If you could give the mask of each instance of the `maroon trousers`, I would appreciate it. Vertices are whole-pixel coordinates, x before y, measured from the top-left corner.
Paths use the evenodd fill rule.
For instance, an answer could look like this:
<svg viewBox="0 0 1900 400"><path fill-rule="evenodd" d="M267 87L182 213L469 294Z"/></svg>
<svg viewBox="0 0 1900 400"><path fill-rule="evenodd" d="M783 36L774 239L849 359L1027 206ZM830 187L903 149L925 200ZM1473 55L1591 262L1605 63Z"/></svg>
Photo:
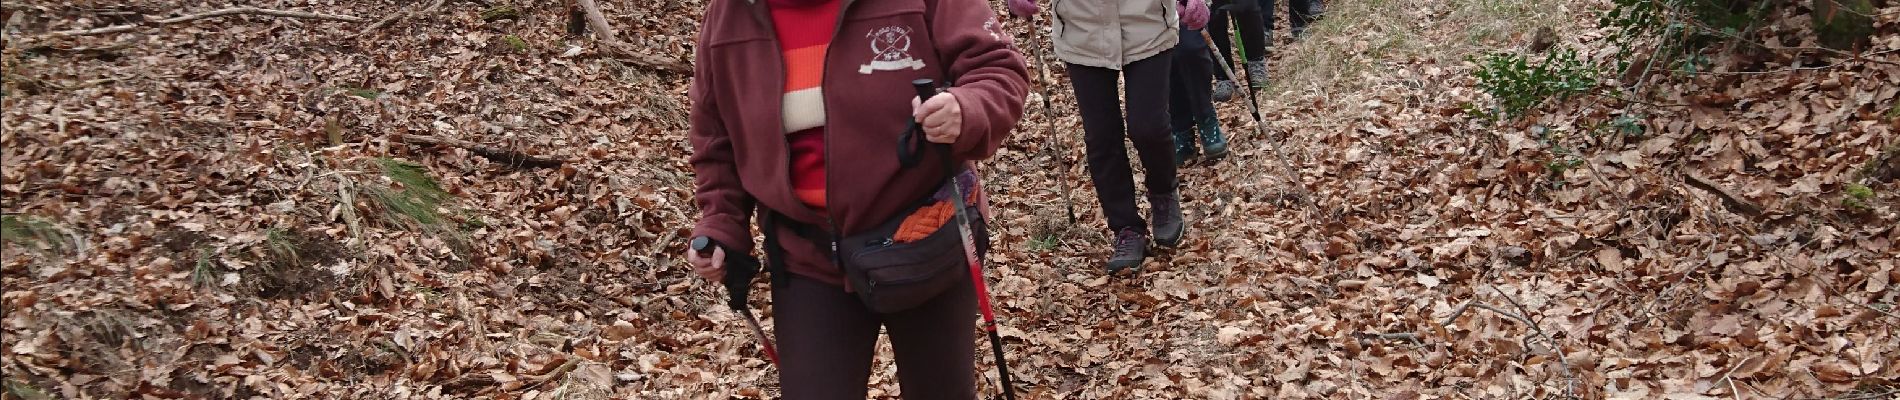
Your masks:
<svg viewBox="0 0 1900 400"><path fill-rule="evenodd" d="M972 285L967 277L959 285L916 308L890 314L872 313L855 295L838 287L793 275L787 283L772 290L780 364L782 398L789 400L814 399L865 399L867 386L881 326L889 335L895 355L902 397L907 400L930 399L976 399L974 353L976 303Z"/></svg>

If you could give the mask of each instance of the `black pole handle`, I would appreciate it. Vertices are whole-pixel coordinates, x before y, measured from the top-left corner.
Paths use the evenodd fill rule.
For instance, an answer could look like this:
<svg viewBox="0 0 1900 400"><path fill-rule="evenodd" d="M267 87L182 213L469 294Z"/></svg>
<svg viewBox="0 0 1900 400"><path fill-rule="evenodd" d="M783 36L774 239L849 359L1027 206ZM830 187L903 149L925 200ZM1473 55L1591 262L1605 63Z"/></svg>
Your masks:
<svg viewBox="0 0 1900 400"><path fill-rule="evenodd" d="M906 130L899 138L898 158L901 166L907 168L914 166L921 158L928 141L924 136L921 121L912 120ZM920 102L927 100L939 93L936 83L933 79L915 79L911 83Z"/></svg>
<svg viewBox="0 0 1900 400"><path fill-rule="evenodd" d="M734 311L747 311L751 283L761 269L761 264L758 259L745 254L737 254L709 237L705 236L698 236L690 241L691 250L705 257L710 257L715 248L726 249L725 260L725 275L722 281L728 292L727 306Z"/></svg>

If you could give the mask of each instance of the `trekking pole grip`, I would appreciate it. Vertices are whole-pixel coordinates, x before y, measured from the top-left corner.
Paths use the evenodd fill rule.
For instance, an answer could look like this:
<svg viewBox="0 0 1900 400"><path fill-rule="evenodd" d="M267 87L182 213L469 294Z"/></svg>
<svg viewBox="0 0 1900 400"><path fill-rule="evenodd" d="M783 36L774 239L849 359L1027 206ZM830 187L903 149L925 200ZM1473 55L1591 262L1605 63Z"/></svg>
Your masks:
<svg viewBox="0 0 1900 400"><path fill-rule="evenodd" d="M907 168L914 166L921 157L925 147L929 143L923 132L921 122L913 119L904 133L899 136L898 157L900 166ZM935 96L938 92L935 81L930 78L913 80L911 83L919 101L920 107L922 102Z"/></svg>
<svg viewBox="0 0 1900 400"><path fill-rule="evenodd" d="M941 93L934 80L926 78L914 80L911 82L916 93L921 102L929 99ZM950 170L951 175L955 175L955 158L950 144L944 143L940 143L933 146L938 148L944 151L946 169ZM922 127L921 125L922 121L916 121L920 135Z"/></svg>
<svg viewBox="0 0 1900 400"><path fill-rule="evenodd" d="M751 282L759 271L759 265L744 254L733 254L728 247L724 246L707 236L698 236L691 240L689 244L692 251L703 257L712 257L715 248L728 249L724 262L725 266L725 275L721 282L728 292L727 305L733 310L745 310L748 304Z"/></svg>

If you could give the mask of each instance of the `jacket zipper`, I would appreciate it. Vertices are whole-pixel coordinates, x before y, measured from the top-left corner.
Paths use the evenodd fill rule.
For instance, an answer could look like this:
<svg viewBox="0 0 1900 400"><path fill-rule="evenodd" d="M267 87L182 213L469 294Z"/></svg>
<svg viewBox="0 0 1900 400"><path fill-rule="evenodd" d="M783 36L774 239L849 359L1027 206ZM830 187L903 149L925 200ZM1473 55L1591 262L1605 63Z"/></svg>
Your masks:
<svg viewBox="0 0 1900 400"><path fill-rule="evenodd" d="M832 153L831 138L825 137L823 148L823 157L825 162L826 208L822 213L826 224L829 228L827 234L829 241L828 245L834 265L843 268L843 258L840 251L841 230L835 219L831 188L832 170L830 161ZM842 27L849 8L855 2L851 0L840 0L833 31L821 64L820 75L829 71L829 63L831 56L830 48ZM753 5L753 15L766 29L774 31L772 38L773 49L779 49L781 41L777 36L775 26L766 10L754 0L748 2ZM830 136L831 115L830 96L825 96L820 101L824 103L827 129L825 135ZM775 78L777 86L783 88L786 68L782 55L778 60L780 68ZM787 156L788 172L792 160L790 148L788 144L784 150ZM830 79L824 79L821 75L821 90L830 83ZM810 210L810 205L799 204ZM784 112L782 103L779 112ZM845 285L849 288L848 279Z"/></svg>
<svg viewBox="0 0 1900 400"><path fill-rule="evenodd" d="M821 100L825 107L826 128L823 146L825 166L825 189L826 208L824 212L827 225L829 226L830 246L834 265L843 270L844 262L839 244L843 234L834 216L835 208L832 199L832 166L830 161L832 154L831 128L832 122L830 100L832 96L826 95ZM841 0L835 19L833 32L827 43L826 53L821 62L821 91L830 84L831 79L827 79L822 76L830 71L829 64L833 54L830 50L835 43L845 21L849 8L856 1L850 0Z"/></svg>

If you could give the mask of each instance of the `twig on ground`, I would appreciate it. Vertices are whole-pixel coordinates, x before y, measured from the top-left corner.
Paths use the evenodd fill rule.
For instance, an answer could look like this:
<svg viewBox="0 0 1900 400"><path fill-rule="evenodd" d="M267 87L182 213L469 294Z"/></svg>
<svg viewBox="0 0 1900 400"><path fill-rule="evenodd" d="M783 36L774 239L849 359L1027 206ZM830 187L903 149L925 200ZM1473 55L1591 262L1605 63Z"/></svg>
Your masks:
<svg viewBox="0 0 1900 400"><path fill-rule="evenodd" d="M523 386L523 389L533 389L542 387L565 375L576 367L580 361L579 357L570 356L569 359L556 369L545 375L538 378L536 383L531 385Z"/></svg>
<svg viewBox="0 0 1900 400"><path fill-rule="evenodd" d="M1460 316L1468 310L1475 302L1475 300L1468 300L1454 309L1439 325L1442 326L1447 326L1453 323Z"/></svg>
<svg viewBox="0 0 1900 400"><path fill-rule="evenodd" d="M427 14L432 13L447 2L447 0L436 0L435 2L419 12L404 12L396 14L381 20L363 29L358 35L360 36L370 34L387 25L396 21L415 15Z"/></svg>
<svg viewBox="0 0 1900 400"><path fill-rule="evenodd" d="M1693 173L1684 173L1685 182L1702 189L1720 195L1728 206L1750 216L1760 216L1763 212L1762 207L1705 178Z"/></svg>
<svg viewBox="0 0 1900 400"><path fill-rule="evenodd" d="M1735 384L1731 378L1733 372L1753 357L1750 357L1746 357L1736 363L1724 373L1721 377L1713 382L1727 382L1731 389L1731 393L1734 398L1740 400L1739 389Z"/></svg>
<svg viewBox="0 0 1900 400"><path fill-rule="evenodd" d="M349 22L365 22L362 18L353 16L282 10L265 9L250 7L234 7L158 20L148 23L152 25L168 25L188 22L200 19L234 15L253 15L277 17L313 19ZM61 37L98 35L127 32L134 30L146 24L127 24L100 28L57 31L46 34L45 37Z"/></svg>
<svg viewBox="0 0 1900 400"><path fill-rule="evenodd" d="M515 151L498 149L472 142L426 135L404 134L398 134L399 141L411 144L424 144L443 145L462 148L484 158L513 167L538 168L557 168L564 164L565 160L540 157Z"/></svg>
<svg viewBox="0 0 1900 400"><path fill-rule="evenodd" d="M1496 293L1515 306L1523 315L1515 316L1530 325L1534 333L1548 343L1562 365L1567 384L1566 397L1575 397L1577 381L1575 377L1562 346L1543 330L1539 324L1524 316L1530 314L1527 308L1496 286L1490 286ZM1508 316L1509 314L1486 305L1478 304L1480 306Z"/></svg>
<svg viewBox="0 0 1900 400"><path fill-rule="evenodd" d="M1423 343L1418 334L1413 332L1397 332L1395 333L1361 333L1357 334L1361 339L1366 340L1376 339L1380 340L1401 341L1405 341L1422 345Z"/></svg>

